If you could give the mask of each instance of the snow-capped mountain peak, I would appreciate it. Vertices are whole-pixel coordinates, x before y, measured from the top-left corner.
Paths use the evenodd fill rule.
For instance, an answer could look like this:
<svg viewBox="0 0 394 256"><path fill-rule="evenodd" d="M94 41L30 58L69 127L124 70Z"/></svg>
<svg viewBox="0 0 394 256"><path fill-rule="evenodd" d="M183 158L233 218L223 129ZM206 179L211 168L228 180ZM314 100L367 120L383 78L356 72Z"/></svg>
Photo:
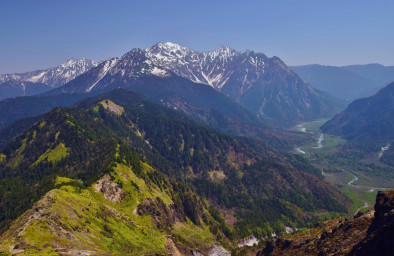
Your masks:
<svg viewBox="0 0 394 256"><path fill-rule="evenodd" d="M152 48L145 49L146 56L157 64L162 65L168 65L171 63L185 63L184 59L188 56L194 55L192 54L195 52L187 48L174 43L167 42L165 43L158 43L151 47Z"/></svg>
<svg viewBox="0 0 394 256"><path fill-rule="evenodd" d="M176 53L186 53L191 51L189 48L181 46L181 45L175 43L169 42L162 43L160 42L158 43L157 43L150 48L145 49L145 51L157 52Z"/></svg>
<svg viewBox="0 0 394 256"><path fill-rule="evenodd" d="M236 51L231 48L227 46L221 45L223 46L221 46L217 49L212 52L216 52L221 54L224 55L233 55L237 53Z"/></svg>
<svg viewBox="0 0 394 256"><path fill-rule="evenodd" d="M213 60L216 58L218 58L222 60L228 60L232 57L240 53L234 50L227 46L220 46L218 49L205 53L205 55L209 56L210 59Z"/></svg>
<svg viewBox="0 0 394 256"><path fill-rule="evenodd" d="M85 57L86 58L77 59L79 58L71 58L64 62L59 65L58 68L60 67L63 68L67 68L79 66L79 67L88 66L97 66L98 64L98 62L93 61Z"/></svg>
<svg viewBox="0 0 394 256"><path fill-rule="evenodd" d="M185 51L189 50L188 48L180 46L180 45L175 43L169 42L162 43L160 42L156 44L151 48L156 48L170 52Z"/></svg>
<svg viewBox="0 0 394 256"><path fill-rule="evenodd" d="M57 66L48 69L16 74L6 74L0 76L0 83L2 83L10 80L14 80L22 82L26 82L41 83L48 85L55 88L61 86L85 72L98 65L98 63L87 58L78 59L76 58L72 58Z"/></svg>

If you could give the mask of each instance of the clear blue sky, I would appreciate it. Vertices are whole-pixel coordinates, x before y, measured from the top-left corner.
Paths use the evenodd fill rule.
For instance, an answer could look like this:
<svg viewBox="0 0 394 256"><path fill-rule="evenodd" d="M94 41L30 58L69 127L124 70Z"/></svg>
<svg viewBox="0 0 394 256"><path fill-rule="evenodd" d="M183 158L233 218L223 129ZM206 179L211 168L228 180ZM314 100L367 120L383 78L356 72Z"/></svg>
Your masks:
<svg viewBox="0 0 394 256"><path fill-rule="evenodd" d="M164 0L151 1L99 0L32 0L28 1L10 0L0 0L0 73L21 72L54 66L71 57L87 57L95 60L99 60L122 55L134 47L147 48L157 42L171 41L198 50L213 50L224 44L238 50L248 49L264 53L269 56L278 56L289 65L311 64L316 63L330 65L362 64L375 62L387 65L394 65L394 0L389 0L321 0L271 0L249 1L201 0L197 1L187 0L178 1Z"/></svg>

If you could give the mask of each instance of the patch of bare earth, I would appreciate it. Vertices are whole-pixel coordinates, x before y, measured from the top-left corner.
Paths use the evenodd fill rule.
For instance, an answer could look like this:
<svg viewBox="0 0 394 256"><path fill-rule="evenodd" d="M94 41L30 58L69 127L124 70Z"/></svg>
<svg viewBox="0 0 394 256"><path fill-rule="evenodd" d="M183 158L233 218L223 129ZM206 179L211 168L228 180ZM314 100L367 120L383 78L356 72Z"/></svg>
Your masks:
<svg viewBox="0 0 394 256"><path fill-rule="evenodd" d="M108 174L105 174L103 178L99 180L97 184L94 185L95 191L103 193L105 199L117 203L121 201L124 197L125 196L125 192L121 189L119 185L113 182Z"/></svg>

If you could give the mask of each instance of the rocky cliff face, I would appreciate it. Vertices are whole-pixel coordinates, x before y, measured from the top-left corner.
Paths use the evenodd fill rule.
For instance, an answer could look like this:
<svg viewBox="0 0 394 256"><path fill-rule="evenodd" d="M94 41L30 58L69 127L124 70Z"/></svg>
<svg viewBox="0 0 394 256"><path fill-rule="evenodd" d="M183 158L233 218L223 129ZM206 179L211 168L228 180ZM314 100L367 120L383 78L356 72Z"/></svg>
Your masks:
<svg viewBox="0 0 394 256"><path fill-rule="evenodd" d="M374 218L371 224L368 229L366 237L358 244L352 250L349 255L393 255L394 251L394 190L384 192L380 192L377 194L377 198L375 206L375 211Z"/></svg>
<svg viewBox="0 0 394 256"><path fill-rule="evenodd" d="M394 233L394 190L390 190L383 192L379 192L377 196L375 207L375 212L370 212L363 214L357 214L352 218L331 220L323 223L313 229L284 238L280 238L268 242L265 248L258 252L256 256L295 255L317 255L321 256L332 255L393 255Z"/></svg>

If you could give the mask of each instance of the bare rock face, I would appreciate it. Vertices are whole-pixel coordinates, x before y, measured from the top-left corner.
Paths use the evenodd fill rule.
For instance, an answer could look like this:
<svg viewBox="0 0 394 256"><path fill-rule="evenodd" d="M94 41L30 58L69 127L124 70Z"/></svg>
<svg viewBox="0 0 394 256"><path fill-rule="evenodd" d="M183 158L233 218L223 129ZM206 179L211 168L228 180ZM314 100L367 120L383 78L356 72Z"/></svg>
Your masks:
<svg viewBox="0 0 394 256"><path fill-rule="evenodd" d="M199 251L193 251L193 256L228 256L232 255L221 246L217 244L213 244L208 250L206 253L203 253Z"/></svg>
<svg viewBox="0 0 394 256"><path fill-rule="evenodd" d="M182 222L186 221L186 215L181 211L177 210L177 207L173 204L167 206L160 198L153 199L149 198L144 199L143 203L139 204L137 208L137 214L140 215L146 214L151 216L156 227L163 230L169 227L172 227L174 223L178 222Z"/></svg>
<svg viewBox="0 0 394 256"><path fill-rule="evenodd" d="M103 178L98 181L98 183L94 186L97 192L102 192L105 198L106 199L113 202L119 202L124 198L125 194L125 193L119 186L119 185L113 182L108 174L105 174Z"/></svg>
<svg viewBox="0 0 394 256"><path fill-rule="evenodd" d="M377 255L375 256L384 255L394 255L394 190L390 190L383 192L378 192L376 200L374 218L368 230L367 236L356 246L353 249L348 255Z"/></svg>
<svg viewBox="0 0 394 256"><path fill-rule="evenodd" d="M360 255L364 256L371 255L377 256L390 255L394 255L393 247L394 243L394 190L382 192L378 192L375 207L375 212L369 212L365 214L358 213L352 218L330 220L320 224L317 228L285 238L280 238L267 242L266 247L257 253L257 256L308 255L317 255L321 256L330 255Z"/></svg>
<svg viewBox="0 0 394 256"><path fill-rule="evenodd" d="M344 255L350 251L355 245L365 237L368 228L374 215L370 213L362 216L357 216L357 218L331 220L323 223L316 228L304 233L297 234L288 238L280 238L268 242L265 248L256 255L260 256L289 255Z"/></svg>

